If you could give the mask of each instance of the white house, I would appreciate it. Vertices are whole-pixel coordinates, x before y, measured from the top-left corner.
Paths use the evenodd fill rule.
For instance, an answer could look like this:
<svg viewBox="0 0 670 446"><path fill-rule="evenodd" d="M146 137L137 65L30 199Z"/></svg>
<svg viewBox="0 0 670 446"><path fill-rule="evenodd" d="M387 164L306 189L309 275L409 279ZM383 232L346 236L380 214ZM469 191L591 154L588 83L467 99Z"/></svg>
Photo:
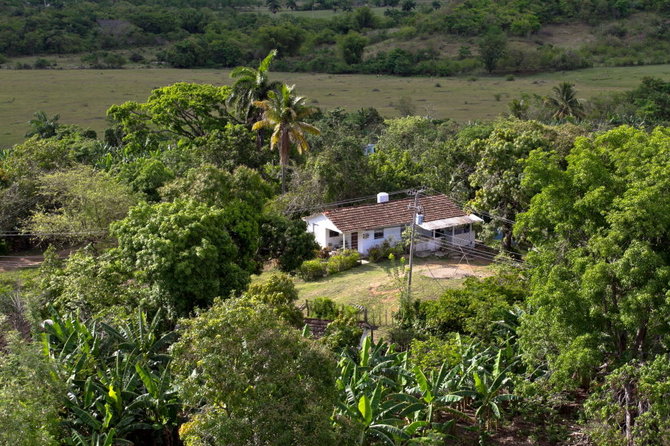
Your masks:
<svg viewBox="0 0 670 446"><path fill-rule="evenodd" d="M307 224L307 230L313 234L318 244L322 247L354 249L364 255L368 253L369 249L381 244L386 240L395 243L400 241L403 230L411 224L414 213L412 207L414 198L389 201L389 194L381 192L377 196L377 203L332 209L303 218ZM464 212L445 195L434 195L419 198L418 202L421 212L417 219L416 233L421 236L416 246L417 251L435 251L443 247L456 246L474 247L475 235L471 224L483 221L478 217Z"/></svg>

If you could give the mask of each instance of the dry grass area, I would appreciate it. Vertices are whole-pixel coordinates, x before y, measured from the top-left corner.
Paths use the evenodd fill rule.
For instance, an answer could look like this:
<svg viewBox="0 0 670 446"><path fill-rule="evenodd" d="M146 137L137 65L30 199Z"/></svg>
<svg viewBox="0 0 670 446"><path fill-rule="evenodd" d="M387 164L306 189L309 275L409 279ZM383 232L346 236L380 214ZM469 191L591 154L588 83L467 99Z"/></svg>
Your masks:
<svg viewBox="0 0 670 446"><path fill-rule="evenodd" d="M401 77L364 75L340 75L297 73L274 73L272 78L296 85L299 92L311 98L313 105L327 109L337 107L353 110L374 106L386 117L398 116L396 105L402 97L410 97L418 114L464 121L492 119L507 111L507 102L523 93L549 94L553 86L563 81L575 82L578 97L590 98L603 93L634 88L645 75L670 79L670 65L638 67L597 68L568 72L516 77L514 81L508 81L503 77L460 78ZM51 115L60 114L62 123L75 123L101 132L106 127L105 112L111 105L133 100L144 102L152 89L181 81L222 85L230 83L227 70L194 70L131 68L116 70L0 70L0 121L4 124L0 130L0 147L6 147L21 141L34 112L41 109Z"/></svg>

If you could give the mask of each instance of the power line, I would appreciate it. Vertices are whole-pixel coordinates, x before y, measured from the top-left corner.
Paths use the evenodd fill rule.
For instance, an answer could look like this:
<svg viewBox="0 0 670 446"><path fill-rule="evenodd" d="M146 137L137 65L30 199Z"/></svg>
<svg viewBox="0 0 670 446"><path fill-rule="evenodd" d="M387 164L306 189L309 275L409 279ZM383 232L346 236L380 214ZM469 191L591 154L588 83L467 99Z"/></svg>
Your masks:
<svg viewBox="0 0 670 446"><path fill-rule="evenodd" d="M448 240L442 239L437 239L429 236L423 235L419 235L426 241L430 241L440 243L446 246L465 249L471 252L475 253L492 258L496 258L497 254L492 253L489 251L472 247L463 246L453 242L449 242ZM520 263L522 262L514 260L510 260L515 262Z"/></svg>
<svg viewBox="0 0 670 446"><path fill-rule="evenodd" d="M512 224L512 225L516 223L514 220L499 216L495 216L485 211L480 210L475 208L471 205L461 200L455 198L437 190L438 189L430 188L428 189L434 193L440 194L447 195L449 199L463 208L469 207L476 213L487 217L492 219L499 220L505 223Z"/></svg>
<svg viewBox="0 0 670 446"><path fill-rule="evenodd" d="M49 233L47 232L41 233L37 232L33 233L11 232L0 232L0 237L36 237L59 236L86 235L101 235L109 233L105 230L99 230L95 231L73 232L53 232Z"/></svg>
<svg viewBox="0 0 670 446"><path fill-rule="evenodd" d="M289 208L290 212L295 213L325 209L332 208L344 205L351 204L376 199L378 195L373 195L356 198L342 200L335 202L328 203L311 206L306 206L295 208ZM414 189L405 189L387 193L390 195L406 194L410 193Z"/></svg>
<svg viewBox="0 0 670 446"><path fill-rule="evenodd" d="M437 239L423 235L418 236L425 242L430 242L435 243L439 246L447 248L460 250L463 253L471 256L480 259L497 263L503 263L516 265L518 266L523 265L523 262L512 259L502 259L492 253L480 249L462 246L444 239Z"/></svg>

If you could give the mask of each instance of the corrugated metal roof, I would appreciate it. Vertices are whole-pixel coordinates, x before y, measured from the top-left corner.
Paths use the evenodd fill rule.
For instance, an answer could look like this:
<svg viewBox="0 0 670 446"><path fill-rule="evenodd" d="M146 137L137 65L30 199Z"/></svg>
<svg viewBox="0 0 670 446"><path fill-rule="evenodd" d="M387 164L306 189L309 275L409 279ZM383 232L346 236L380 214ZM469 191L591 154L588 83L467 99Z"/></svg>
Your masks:
<svg viewBox="0 0 670 446"><path fill-rule="evenodd" d="M408 199L397 200L381 203L348 207L329 210L324 213L335 225L342 232L356 231L411 224L414 211L408 207L414 203L413 197ZM419 198L419 205L423 208L424 223L456 217L467 217L465 213L445 195L434 195Z"/></svg>
<svg viewBox="0 0 670 446"><path fill-rule="evenodd" d="M473 223L478 223L483 221L482 219L474 215L470 214L465 216L459 217L455 217L428 222L418 225L420 228L427 230L433 230L446 228Z"/></svg>

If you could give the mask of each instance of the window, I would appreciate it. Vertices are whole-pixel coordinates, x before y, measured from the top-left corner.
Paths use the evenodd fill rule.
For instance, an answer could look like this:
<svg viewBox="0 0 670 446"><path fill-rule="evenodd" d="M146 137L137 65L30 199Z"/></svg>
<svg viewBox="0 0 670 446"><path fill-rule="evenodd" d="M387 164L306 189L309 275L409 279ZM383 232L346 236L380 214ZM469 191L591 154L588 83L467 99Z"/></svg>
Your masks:
<svg viewBox="0 0 670 446"><path fill-rule="evenodd" d="M331 238L336 237L340 237L341 235L341 234L335 231L331 230L328 231L328 236Z"/></svg>
<svg viewBox="0 0 670 446"><path fill-rule="evenodd" d="M455 227L454 234L464 234L469 232L469 225L462 225L464 226L459 226Z"/></svg>
<svg viewBox="0 0 670 446"><path fill-rule="evenodd" d="M383 239L384 237L384 231L383 229L379 229L374 231L374 239Z"/></svg>

